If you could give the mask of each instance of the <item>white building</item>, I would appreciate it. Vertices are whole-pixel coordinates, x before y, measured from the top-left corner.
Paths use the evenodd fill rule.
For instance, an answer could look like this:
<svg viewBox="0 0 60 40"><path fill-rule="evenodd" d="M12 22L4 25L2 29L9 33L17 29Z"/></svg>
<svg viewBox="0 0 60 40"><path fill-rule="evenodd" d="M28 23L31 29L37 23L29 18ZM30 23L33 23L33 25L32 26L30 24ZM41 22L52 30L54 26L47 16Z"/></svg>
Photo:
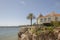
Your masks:
<svg viewBox="0 0 60 40"><path fill-rule="evenodd" d="M44 17L41 13L37 19L37 23L40 24L47 23L51 23L51 21L60 21L60 14L53 12L51 12L51 13L45 16Z"/></svg>

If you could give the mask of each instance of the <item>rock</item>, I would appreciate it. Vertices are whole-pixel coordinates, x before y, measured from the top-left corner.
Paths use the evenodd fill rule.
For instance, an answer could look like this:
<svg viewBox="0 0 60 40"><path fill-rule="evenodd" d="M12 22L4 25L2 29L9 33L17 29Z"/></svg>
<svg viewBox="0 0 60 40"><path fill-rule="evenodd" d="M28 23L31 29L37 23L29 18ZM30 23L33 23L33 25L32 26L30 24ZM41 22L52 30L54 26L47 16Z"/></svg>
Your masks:
<svg viewBox="0 0 60 40"><path fill-rule="evenodd" d="M36 29L36 27L32 27L31 29L27 28L21 28L19 33L18 34L18 40L60 40L60 31L58 32L53 31L49 31L44 29L45 31L40 32L39 30L40 34L38 35L34 33L33 34L31 30L35 30L34 31L36 30L36 32L38 28Z"/></svg>
<svg viewBox="0 0 60 40"><path fill-rule="evenodd" d="M20 28L20 30L18 34L18 38L19 36L21 39L21 35L27 31L29 29L25 27L21 27L23 28Z"/></svg>
<svg viewBox="0 0 60 40"><path fill-rule="evenodd" d="M60 40L60 30L58 33L58 40Z"/></svg>
<svg viewBox="0 0 60 40"><path fill-rule="evenodd" d="M22 34L21 36L21 40L27 40L28 39L27 36L28 35Z"/></svg>
<svg viewBox="0 0 60 40"><path fill-rule="evenodd" d="M20 30L20 32L24 33L29 29L26 27L21 27Z"/></svg>
<svg viewBox="0 0 60 40"><path fill-rule="evenodd" d="M38 40L38 38L36 34L33 34L32 39L33 40Z"/></svg>
<svg viewBox="0 0 60 40"><path fill-rule="evenodd" d="M32 36L27 30L25 33L21 35L21 40L32 40Z"/></svg>
<svg viewBox="0 0 60 40"><path fill-rule="evenodd" d="M22 32L19 32L18 35L19 38L21 38Z"/></svg>
<svg viewBox="0 0 60 40"><path fill-rule="evenodd" d="M49 32L48 36L49 38L49 40L55 40L55 36L53 32Z"/></svg>

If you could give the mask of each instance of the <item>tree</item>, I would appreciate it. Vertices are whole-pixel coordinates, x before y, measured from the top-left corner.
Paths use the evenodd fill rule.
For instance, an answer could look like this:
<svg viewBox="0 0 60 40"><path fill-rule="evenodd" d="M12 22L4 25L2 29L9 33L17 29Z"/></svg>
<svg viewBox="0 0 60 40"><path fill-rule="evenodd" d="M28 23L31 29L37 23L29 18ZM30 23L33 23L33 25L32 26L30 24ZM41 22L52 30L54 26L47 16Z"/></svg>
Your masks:
<svg viewBox="0 0 60 40"><path fill-rule="evenodd" d="M31 22L31 27L32 25L32 19L35 19L35 15L34 17L33 13L31 13L27 16L27 20L28 18Z"/></svg>

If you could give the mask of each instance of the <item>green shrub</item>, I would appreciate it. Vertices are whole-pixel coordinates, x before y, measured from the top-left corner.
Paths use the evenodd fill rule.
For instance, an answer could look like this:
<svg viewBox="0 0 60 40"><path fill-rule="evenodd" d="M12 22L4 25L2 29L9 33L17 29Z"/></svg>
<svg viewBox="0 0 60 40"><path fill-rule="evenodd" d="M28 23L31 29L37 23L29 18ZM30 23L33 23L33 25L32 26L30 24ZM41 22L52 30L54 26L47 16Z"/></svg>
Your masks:
<svg viewBox="0 0 60 40"><path fill-rule="evenodd" d="M52 27L46 27L46 30L51 31L53 31L54 28Z"/></svg>
<svg viewBox="0 0 60 40"><path fill-rule="evenodd" d="M52 21L51 24L51 25L55 27L60 26L60 22L56 21Z"/></svg>
<svg viewBox="0 0 60 40"><path fill-rule="evenodd" d="M46 27L40 28L36 29L38 28L31 28L31 32L34 34L39 35L42 33L46 33L48 31L49 32L53 32L54 27L53 27L49 26L51 27Z"/></svg>

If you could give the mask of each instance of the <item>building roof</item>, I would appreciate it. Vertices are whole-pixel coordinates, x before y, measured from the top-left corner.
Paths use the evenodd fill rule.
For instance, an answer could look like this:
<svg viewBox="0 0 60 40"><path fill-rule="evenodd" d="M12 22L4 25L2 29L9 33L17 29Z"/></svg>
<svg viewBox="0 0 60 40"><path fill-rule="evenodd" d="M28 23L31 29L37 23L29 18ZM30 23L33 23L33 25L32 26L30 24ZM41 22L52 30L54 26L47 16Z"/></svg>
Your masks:
<svg viewBox="0 0 60 40"><path fill-rule="evenodd" d="M53 12L49 13L49 14L45 16L40 16L39 14L38 18L44 18L50 16L60 16L60 14Z"/></svg>
<svg viewBox="0 0 60 40"><path fill-rule="evenodd" d="M60 16L60 14L59 14L55 12L52 12L47 15L45 16Z"/></svg>

